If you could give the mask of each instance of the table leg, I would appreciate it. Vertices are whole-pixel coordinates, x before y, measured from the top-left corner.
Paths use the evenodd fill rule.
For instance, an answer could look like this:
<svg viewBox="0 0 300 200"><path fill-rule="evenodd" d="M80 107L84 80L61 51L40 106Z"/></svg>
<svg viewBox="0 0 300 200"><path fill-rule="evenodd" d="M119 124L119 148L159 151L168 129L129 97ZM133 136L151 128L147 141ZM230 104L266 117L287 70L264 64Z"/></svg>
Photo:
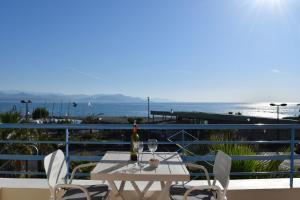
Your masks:
<svg viewBox="0 0 300 200"><path fill-rule="evenodd" d="M152 181L148 182L148 183L142 192L143 196L145 196L145 195L148 191L152 185L153 183L153 181Z"/></svg>
<svg viewBox="0 0 300 200"><path fill-rule="evenodd" d="M142 193L137 185L134 181L131 181L131 183L135 190L138 194L139 198L141 198L143 196Z"/></svg>
<svg viewBox="0 0 300 200"><path fill-rule="evenodd" d="M112 191L111 199L113 200L117 200L119 196L122 200L126 200L125 199L121 193L119 191L117 187L114 182L115 181L108 181L109 184ZM121 185L122 187L122 182Z"/></svg>
<svg viewBox="0 0 300 200"><path fill-rule="evenodd" d="M158 198L157 200L165 200L169 199L169 189L172 183L172 181L166 181L166 183L162 182L161 183L162 188L161 193Z"/></svg>
<svg viewBox="0 0 300 200"><path fill-rule="evenodd" d="M165 186L165 183L163 181L159 182L161 183L161 188L162 190Z"/></svg>
<svg viewBox="0 0 300 200"><path fill-rule="evenodd" d="M120 193L122 193L124 191L125 181L122 181L120 185L119 192Z"/></svg>
<svg viewBox="0 0 300 200"><path fill-rule="evenodd" d="M131 183L137 193L138 193L139 199L145 199L145 195L148 191L152 185L153 183L153 181L149 181L146 186L143 190L143 191L140 190L137 184L133 181L131 181Z"/></svg>

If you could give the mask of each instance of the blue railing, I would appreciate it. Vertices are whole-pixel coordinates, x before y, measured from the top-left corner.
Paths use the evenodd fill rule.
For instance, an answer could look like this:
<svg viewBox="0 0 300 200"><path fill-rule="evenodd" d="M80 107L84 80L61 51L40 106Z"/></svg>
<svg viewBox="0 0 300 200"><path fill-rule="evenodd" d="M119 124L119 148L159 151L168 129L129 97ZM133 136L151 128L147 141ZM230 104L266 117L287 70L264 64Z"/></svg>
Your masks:
<svg viewBox="0 0 300 200"><path fill-rule="evenodd" d="M177 141L163 141L159 142L159 145L181 145L181 147L194 144L201 145L224 144L245 144L249 145L272 144L288 145L290 148L290 153L283 155L232 155L232 160L290 160L290 167L289 171L261 172L232 172L231 175L289 175L290 179L290 187L293 188L293 179L296 174L300 174L299 172L294 170L294 163L295 159L300 159L300 156L293 154L295 145L300 142L300 141L295 139L297 130L300 129L300 125L294 124L272 124L239 125L217 124L208 124L204 125L200 124L142 124L138 126L140 130L162 130L166 131L191 130L288 130L290 135L289 140L263 140L231 141L220 141L198 140L191 141L185 139L184 134L181 140ZM129 145L129 142L119 141L70 141L69 130L131 130L133 125L125 124L55 124L0 124L0 129L35 129L64 130L65 136L65 141L35 141L13 140L1 140L0 144L49 144L64 145L65 147L66 159L69 167L70 161L97 161L101 159L101 156L84 156L70 155L70 145ZM17 161L38 161L43 160L45 155L15 155L0 153L0 160ZM186 156L182 155L184 162L206 161L213 161L215 156L209 155L200 156L198 155ZM41 172L15 171L0 171L0 174L18 174L45 175Z"/></svg>

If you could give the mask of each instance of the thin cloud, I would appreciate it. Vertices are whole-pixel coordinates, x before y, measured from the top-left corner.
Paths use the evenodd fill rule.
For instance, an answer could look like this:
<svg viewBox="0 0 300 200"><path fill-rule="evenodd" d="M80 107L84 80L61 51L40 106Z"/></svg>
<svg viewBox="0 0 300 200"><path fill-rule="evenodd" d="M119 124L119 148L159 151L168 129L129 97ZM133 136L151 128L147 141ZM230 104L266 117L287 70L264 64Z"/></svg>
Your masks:
<svg viewBox="0 0 300 200"><path fill-rule="evenodd" d="M65 68L67 69L77 73L85 76L91 78L99 80L101 80L101 78L92 74L81 71L75 68L69 67Z"/></svg>
<svg viewBox="0 0 300 200"><path fill-rule="evenodd" d="M271 72L277 74L281 73L281 71L277 69L272 69Z"/></svg>

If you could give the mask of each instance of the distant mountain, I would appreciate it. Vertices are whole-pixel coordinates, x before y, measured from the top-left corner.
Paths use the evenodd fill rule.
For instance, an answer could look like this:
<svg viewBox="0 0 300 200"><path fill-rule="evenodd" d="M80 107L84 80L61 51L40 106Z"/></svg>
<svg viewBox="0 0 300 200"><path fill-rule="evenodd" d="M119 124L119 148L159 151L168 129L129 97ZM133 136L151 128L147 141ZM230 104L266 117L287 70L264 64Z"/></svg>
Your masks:
<svg viewBox="0 0 300 200"><path fill-rule="evenodd" d="M86 95L82 94L76 95L52 94L40 93L41 94L36 93L18 92L1 92L0 90L0 101L5 102L21 102L19 101L23 99L26 100L30 100L33 102L58 102L62 101L66 102L67 101L84 102L105 103L134 103L145 102L146 100L136 97L126 96L122 94L114 94L112 95L108 94Z"/></svg>

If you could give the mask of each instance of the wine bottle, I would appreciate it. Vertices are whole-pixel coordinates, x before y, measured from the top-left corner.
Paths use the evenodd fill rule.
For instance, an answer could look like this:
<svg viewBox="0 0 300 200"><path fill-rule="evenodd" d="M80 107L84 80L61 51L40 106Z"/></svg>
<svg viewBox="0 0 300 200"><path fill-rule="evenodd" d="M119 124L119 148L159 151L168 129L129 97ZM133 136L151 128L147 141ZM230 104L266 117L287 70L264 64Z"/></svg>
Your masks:
<svg viewBox="0 0 300 200"><path fill-rule="evenodd" d="M133 128L131 136L131 144L130 159L132 161L137 161L137 148L139 147L137 147L139 139L138 130L136 122L136 120L134 120Z"/></svg>

